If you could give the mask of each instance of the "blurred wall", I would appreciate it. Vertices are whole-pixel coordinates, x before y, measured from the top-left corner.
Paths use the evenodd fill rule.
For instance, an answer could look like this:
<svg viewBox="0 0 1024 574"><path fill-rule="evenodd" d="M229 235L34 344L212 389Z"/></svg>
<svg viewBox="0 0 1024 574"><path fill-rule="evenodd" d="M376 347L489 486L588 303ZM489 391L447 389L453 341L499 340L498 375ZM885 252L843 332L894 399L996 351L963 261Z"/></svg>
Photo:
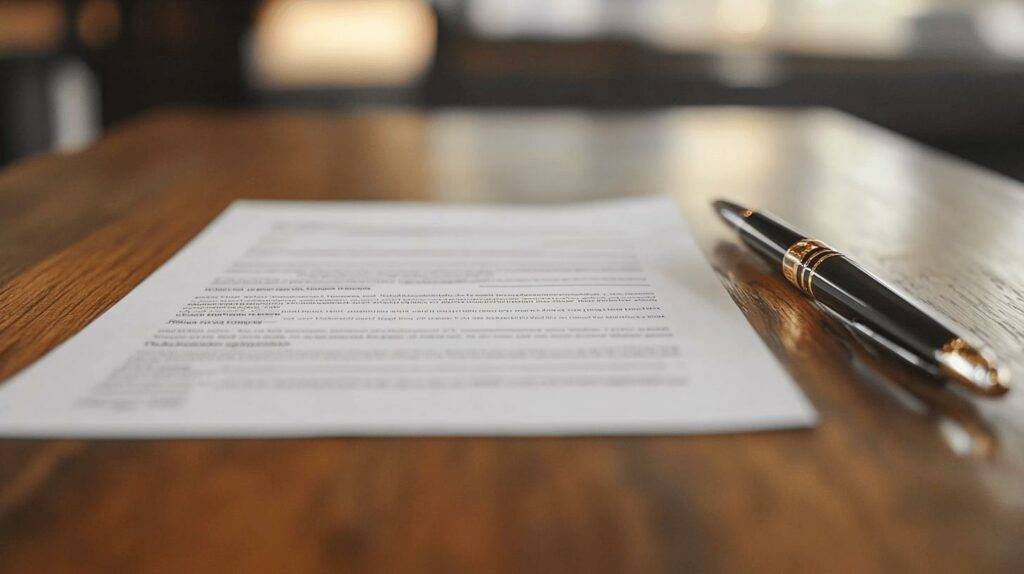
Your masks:
<svg viewBox="0 0 1024 574"><path fill-rule="evenodd" d="M528 106L639 109L692 105L832 106L1012 173L1024 160L1017 156L1024 130L1024 4L1017 1L837 0L331 0L0 0L0 114L2 162L48 149L73 149L107 128L147 110L164 106L360 108L370 106L410 106L423 108Z"/></svg>

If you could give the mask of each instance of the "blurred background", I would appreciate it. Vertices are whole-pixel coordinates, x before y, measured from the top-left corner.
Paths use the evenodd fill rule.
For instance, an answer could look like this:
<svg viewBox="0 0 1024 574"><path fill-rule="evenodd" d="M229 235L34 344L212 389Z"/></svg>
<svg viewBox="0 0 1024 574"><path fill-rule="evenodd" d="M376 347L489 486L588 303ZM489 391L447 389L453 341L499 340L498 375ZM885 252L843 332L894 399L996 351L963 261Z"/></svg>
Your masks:
<svg viewBox="0 0 1024 574"><path fill-rule="evenodd" d="M1024 174L1024 0L411 0L0 0L0 165L41 152L77 150L120 123L155 107L366 109L408 107L420 109L518 107L642 110L684 105L827 106L843 110L1020 179Z"/></svg>

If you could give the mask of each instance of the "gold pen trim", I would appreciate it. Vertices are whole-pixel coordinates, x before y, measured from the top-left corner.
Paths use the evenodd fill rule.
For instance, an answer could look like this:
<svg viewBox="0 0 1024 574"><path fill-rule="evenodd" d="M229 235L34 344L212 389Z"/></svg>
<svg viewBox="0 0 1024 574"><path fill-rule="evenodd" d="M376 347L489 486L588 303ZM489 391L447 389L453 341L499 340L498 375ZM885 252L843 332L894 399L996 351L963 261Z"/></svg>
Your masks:
<svg viewBox="0 0 1024 574"><path fill-rule="evenodd" d="M818 267L825 261L840 254L820 241L806 238L795 243L788 248L783 258L782 265L782 271L785 278L792 284L809 296L814 297L812 289L814 276Z"/></svg>
<svg viewBox="0 0 1024 574"><path fill-rule="evenodd" d="M938 354L938 359L942 373L950 379L976 393L989 396L996 396L1004 394L1009 390L1008 383L1009 376L1007 372L996 367L988 352L974 347L961 338L956 338L944 343Z"/></svg>

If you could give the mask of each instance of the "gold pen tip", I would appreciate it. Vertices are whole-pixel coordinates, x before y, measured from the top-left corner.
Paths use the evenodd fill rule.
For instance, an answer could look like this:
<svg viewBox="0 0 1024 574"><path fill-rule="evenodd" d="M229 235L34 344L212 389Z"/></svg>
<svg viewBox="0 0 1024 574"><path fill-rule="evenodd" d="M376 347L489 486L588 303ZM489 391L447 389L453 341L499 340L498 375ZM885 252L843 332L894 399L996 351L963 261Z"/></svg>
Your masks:
<svg viewBox="0 0 1024 574"><path fill-rule="evenodd" d="M939 360L943 374L955 382L975 393L987 396L998 396L1006 393L1009 389L1009 372L1005 369L997 366L994 359L989 352L975 347L961 339L957 338L945 344L939 353Z"/></svg>

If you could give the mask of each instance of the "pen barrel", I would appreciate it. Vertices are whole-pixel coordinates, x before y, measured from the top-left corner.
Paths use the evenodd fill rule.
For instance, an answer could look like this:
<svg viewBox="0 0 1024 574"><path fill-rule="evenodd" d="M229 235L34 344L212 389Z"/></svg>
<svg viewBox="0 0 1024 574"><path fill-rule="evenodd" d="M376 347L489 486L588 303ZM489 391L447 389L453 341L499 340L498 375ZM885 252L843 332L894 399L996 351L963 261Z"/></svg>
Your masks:
<svg viewBox="0 0 1024 574"><path fill-rule="evenodd" d="M835 312L866 328L873 333L933 363L944 346L958 337L951 329L842 255L837 254L823 260L811 271L806 283L808 292L820 303Z"/></svg>
<svg viewBox="0 0 1024 574"><path fill-rule="evenodd" d="M738 231L742 240L757 252L780 267L789 282L813 298L832 315L841 319L856 332L932 374L953 381L972 392L987 396L997 396L1008 392L1009 372L997 364L991 352L958 335L937 316L896 291L823 243L800 234L779 220L724 200L717 200L714 206L720 217Z"/></svg>

